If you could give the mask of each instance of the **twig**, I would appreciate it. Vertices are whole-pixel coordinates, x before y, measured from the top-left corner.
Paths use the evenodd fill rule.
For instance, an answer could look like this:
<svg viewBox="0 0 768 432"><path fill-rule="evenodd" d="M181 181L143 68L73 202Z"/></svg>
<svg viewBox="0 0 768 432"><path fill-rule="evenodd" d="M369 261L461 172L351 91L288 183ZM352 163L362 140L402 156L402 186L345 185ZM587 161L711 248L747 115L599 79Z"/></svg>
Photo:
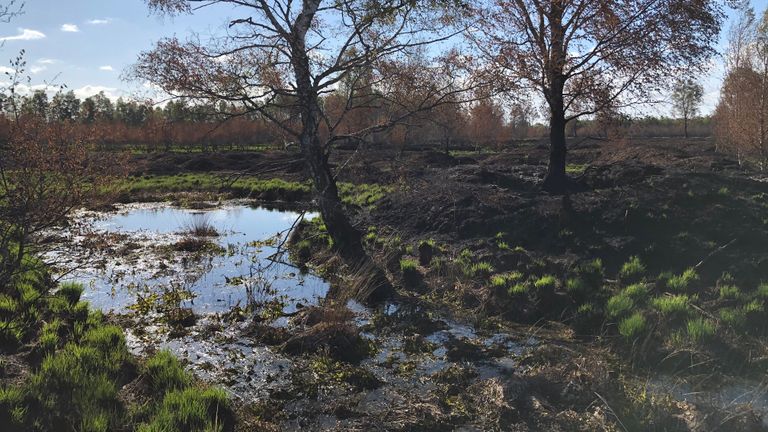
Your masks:
<svg viewBox="0 0 768 432"><path fill-rule="evenodd" d="M697 264L694 267L694 269L698 269L707 261L712 257L730 246L737 241L736 237L729 242L723 245L711 252Z"/></svg>

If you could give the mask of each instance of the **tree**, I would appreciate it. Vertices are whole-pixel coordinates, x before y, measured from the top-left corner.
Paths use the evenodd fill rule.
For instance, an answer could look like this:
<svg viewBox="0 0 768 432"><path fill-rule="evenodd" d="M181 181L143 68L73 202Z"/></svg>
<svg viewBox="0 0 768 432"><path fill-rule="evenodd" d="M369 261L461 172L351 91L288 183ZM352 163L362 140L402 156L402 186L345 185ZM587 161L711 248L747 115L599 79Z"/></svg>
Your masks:
<svg viewBox="0 0 768 432"><path fill-rule="evenodd" d="M685 138L689 138L688 131L689 120L697 115L699 107L702 101L703 95L703 86L691 78L687 78L679 80L675 83L671 97L673 110L675 113L683 119L684 127L684 134Z"/></svg>
<svg viewBox="0 0 768 432"><path fill-rule="evenodd" d="M716 124L715 130L718 146L736 153L741 161L742 156L758 159L762 167L768 160L768 8L763 12L760 20L755 19L755 12L745 5L740 12L740 16L729 33L728 67L715 114Z"/></svg>
<svg viewBox="0 0 768 432"><path fill-rule="evenodd" d="M35 90L31 97L24 97L19 104L21 108L21 114L35 116L43 119L47 118L49 110L49 102L47 93L43 90Z"/></svg>
<svg viewBox="0 0 768 432"><path fill-rule="evenodd" d="M66 93L60 92L55 95L51 101L49 109L49 116L51 121L72 121L76 119L80 112L80 100L75 95L73 91L70 91Z"/></svg>
<svg viewBox="0 0 768 432"><path fill-rule="evenodd" d="M483 99L472 106L469 111L470 119L469 125L470 133L470 137L475 143L476 148L484 147L497 148L502 140L505 126L504 118L504 114L500 105L495 101L491 99Z"/></svg>
<svg viewBox="0 0 768 432"><path fill-rule="evenodd" d="M459 77L451 75L452 68L439 66L444 76L440 87L426 93L423 99L400 110L393 110L374 124L355 131L339 130L344 118L362 107L358 103L347 103L336 119L330 119L322 98L343 82L354 87L349 100L372 96L369 89L375 88L377 98L397 107L386 81L393 72L401 74L410 69L396 67L408 53L420 47L449 39L453 35L444 14L445 10L434 6L439 2L388 0L304 0L246 1L234 0L146 0L154 12L174 14L218 6L226 7L229 14L240 15L230 20L227 34L210 37L210 43L203 44L197 39L183 42L175 38L161 40L154 49L141 55L133 71L135 78L151 81L170 94L191 99L236 103L246 112L255 113L273 122L299 146L312 182L317 205L336 248L344 258L358 266L366 266L372 263L363 247L361 233L351 223L344 210L333 173L328 162L333 143L342 140L362 141L365 136L392 126L415 111L426 110L440 103L443 95ZM371 69L373 79L348 79L355 73ZM389 286L379 269L372 281L382 287Z"/></svg>
<svg viewBox="0 0 768 432"><path fill-rule="evenodd" d="M550 148L549 167L543 188L552 191L563 191L567 188L566 163L566 125L575 119L597 113L607 106L621 106L646 101L682 69L701 69L715 52L712 46L717 40L723 15L719 5L711 0L493 0L489 6L478 10L479 21L476 32L471 33L479 49L496 69L500 81L508 92L524 95L529 91L537 92L545 100L549 110Z"/></svg>

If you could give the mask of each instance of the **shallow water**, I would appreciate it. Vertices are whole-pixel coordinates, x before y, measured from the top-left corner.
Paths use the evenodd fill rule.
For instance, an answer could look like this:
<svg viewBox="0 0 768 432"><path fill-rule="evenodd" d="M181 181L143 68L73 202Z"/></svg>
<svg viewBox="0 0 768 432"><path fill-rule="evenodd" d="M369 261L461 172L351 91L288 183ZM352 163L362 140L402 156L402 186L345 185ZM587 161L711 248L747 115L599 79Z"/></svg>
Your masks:
<svg viewBox="0 0 768 432"><path fill-rule="evenodd" d="M201 379L222 386L235 397L249 401L264 400L273 392L295 388L294 376L306 373L306 359L291 357L253 337L249 327L254 321L225 318L224 314L238 307L252 306L256 314L260 304L277 302L284 313L292 313L301 307L320 304L330 286L319 277L301 273L284 258L275 261L276 244L285 238L299 215L295 212L271 210L233 203L205 211L182 209L162 203L121 206L117 211L108 213L81 213L62 240L66 247L55 255L68 259L60 269L73 271L65 278L85 283L86 287L83 298L99 309L124 314L132 323L126 327L127 343L134 354L147 355L158 349L168 349ZM410 394L428 394L440 385L434 376L452 367L471 368L475 381L510 375L517 369L519 356L538 343L534 338L481 331L446 317L432 315L419 306L401 303L389 303L373 309L352 301L347 305L354 315L353 321L376 348L376 354L359 364L383 383L381 389L365 390L361 409L383 410ZM195 324L180 331L163 320L161 314L150 311L141 312L134 306L154 294L167 295L170 288L192 294L193 298L181 301L179 306L192 308L197 316ZM203 218L221 234L210 238L226 252L200 253L172 252L169 247L185 237L184 231L195 218ZM294 412L309 412L311 421L318 427L317 407L345 395L341 389L326 389L324 398L295 400L292 404ZM303 331L302 325L287 317L270 317L260 323L287 328L289 332ZM462 358L456 347L468 342L481 356L471 360ZM413 334L422 335L414 349ZM377 320L389 323L382 327Z"/></svg>
<svg viewBox="0 0 768 432"><path fill-rule="evenodd" d="M147 298L153 293L161 294L171 290L181 290L192 294L193 298L183 301L181 306L189 307L199 314L230 311L236 305L243 307L254 302L281 301L285 312L296 311L296 304L307 305L315 304L328 292L328 284L318 277L300 272L282 259L270 259L277 251L276 243L261 243L272 239L279 242L284 239L299 215L295 212L255 208L244 205L229 205L209 210L189 210L162 204L126 205L115 213L83 215L81 219L93 232L88 235L107 236L110 243L108 250L94 252L83 245L86 235L72 232L70 246L61 256L80 257L67 263L73 271L64 278L84 283L87 287L82 298L103 311L123 312L140 297ZM185 237L184 230L197 219L203 219L217 230L220 236L206 238L223 247L224 253L201 253L169 252L168 247ZM109 237L110 233L124 235L120 237Z"/></svg>

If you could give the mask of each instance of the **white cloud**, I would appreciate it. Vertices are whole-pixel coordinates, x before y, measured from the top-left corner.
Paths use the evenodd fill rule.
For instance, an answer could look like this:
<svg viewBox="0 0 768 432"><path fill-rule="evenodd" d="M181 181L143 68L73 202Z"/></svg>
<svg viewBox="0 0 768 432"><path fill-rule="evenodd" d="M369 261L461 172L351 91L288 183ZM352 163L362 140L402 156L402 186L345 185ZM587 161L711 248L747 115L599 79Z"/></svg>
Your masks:
<svg viewBox="0 0 768 432"><path fill-rule="evenodd" d="M106 19L96 19L88 20L87 23L93 25L104 25L108 24L112 22L112 19L108 18L104 18Z"/></svg>
<svg viewBox="0 0 768 432"><path fill-rule="evenodd" d="M58 60L54 59L46 58L42 58L38 60L37 59L37 63L47 65L58 63Z"/></svg>
<svg viewBox="0 0 768 432"><path fill-rule="evenodd" d="M123 93L116 88L96 85L87 85L80 88L72 90L78 98L83 99L93 96L103 91L107 97L111 99L116 99Z"/></svg>
<svg viewBox="0 0 768 432"><path fill-rule="evenodd" d="M29 29L19 28L19 34L14 36L10 36L0 37L0 41L8 41L21 40L25 41L42 39L46 37L46 35L39 31Z"/></svg>
<svg viewBox="0 0 768 432"><path fill-rule="evenodd" d="M45 66L33 66L30 68L30 72L33 74L37 74L46 70L48 68Z"/></svg>
<svg viewBox="0 0 768 432"><path fill-rule="evenodd" d="M114 68L110 65L99 66L99 70L104 71L114 71Z"/></svg>
<svg viewBox="0 0 768 432"><path fill-rule="evenodd" d="M63 24L61 27L61 31L66 32L78 32L80 31L79 27L75 24Z"/></svg>
<svg viewBox="0 0 768 432"><path fill-rule="evenodd" d="M10 67L4 66L0 66L0 74L4 75L7 74L11 74L11 75L15 74L15 69Z"/></svg>

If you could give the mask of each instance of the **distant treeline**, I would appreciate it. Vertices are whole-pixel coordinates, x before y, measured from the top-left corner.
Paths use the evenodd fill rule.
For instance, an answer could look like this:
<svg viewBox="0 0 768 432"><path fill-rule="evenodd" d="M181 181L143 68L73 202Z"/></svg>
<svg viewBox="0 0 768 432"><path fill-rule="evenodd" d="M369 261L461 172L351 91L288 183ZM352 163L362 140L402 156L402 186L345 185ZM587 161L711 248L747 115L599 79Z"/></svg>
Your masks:
<svg viewBox="0 0 768 432"><path fill-rule="evenodd" d="M0 100L7 119L12 115L29 116L48 121L68 123L78 128L103 150L127 150L147 152L244 150L268 147L284 148L292 146L291 138L270 121L258 115L250 114L233 104L191 104L183 100L170 101L162 107L123 98L113 101L102 92L80 101L73 92L59 93L50 98L45 91L40 90L25 98ZM522 140L547 138L549 129L547 125L532 122L533 108L520 105L505 106L491 99L479 101L469 106L445 105L436 110L419 114L406 123L359 140L340 141L339 145L356 146L360 144L401 150L429 147L445 150L482 148L500 150ZM567 136L576 137L591 136L613 138L628 136L643 137L683 137L683 120L661 117L634 118L619 114L569 123ZM688 132L693 136L710 136L712 132L711 117L702 117L691 120ZM351 131L375 120L375 111L346 120Z"/></svg>

